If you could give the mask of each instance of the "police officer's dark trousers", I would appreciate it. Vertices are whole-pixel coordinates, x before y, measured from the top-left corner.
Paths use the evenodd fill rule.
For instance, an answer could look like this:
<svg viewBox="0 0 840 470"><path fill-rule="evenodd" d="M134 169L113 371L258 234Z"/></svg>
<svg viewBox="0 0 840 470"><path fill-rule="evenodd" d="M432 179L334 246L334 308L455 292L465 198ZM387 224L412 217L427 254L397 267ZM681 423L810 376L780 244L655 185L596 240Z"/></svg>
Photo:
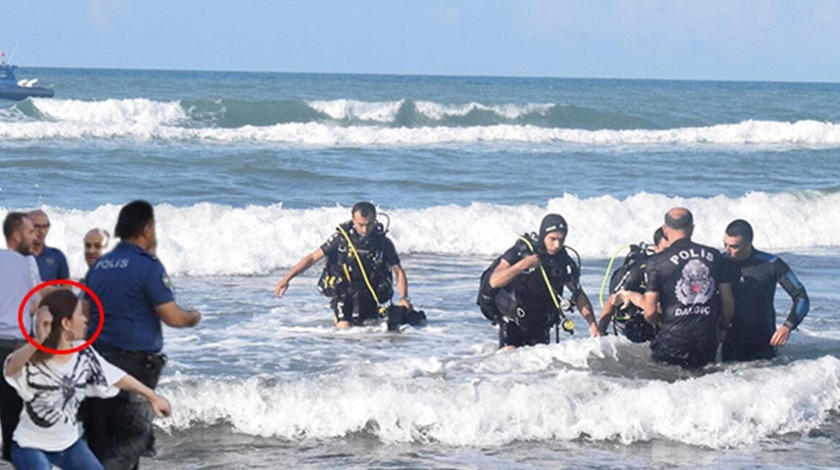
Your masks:
<svg viewBox="0 0 840 470"><path fill-rule="evenodd" d="M83 415L85 423L85 431L90 448L99 459L107 470L126 470L139 468L139 457L147 449L152 438L154 413L145 398L122 390L116 397L108 399L88 399ZM107 361L120 368L150 388L155 389L165 362L165 355L147 352L127 351L100 343L94 347Z"/></svg>

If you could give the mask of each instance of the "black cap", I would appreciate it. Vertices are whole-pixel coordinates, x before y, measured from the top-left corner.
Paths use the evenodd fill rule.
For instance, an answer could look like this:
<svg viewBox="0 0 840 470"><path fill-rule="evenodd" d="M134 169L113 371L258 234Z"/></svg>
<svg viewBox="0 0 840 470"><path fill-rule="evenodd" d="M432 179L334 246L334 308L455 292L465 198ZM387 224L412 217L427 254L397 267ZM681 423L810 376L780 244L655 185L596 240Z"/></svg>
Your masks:
<svg viewBox="0 0 840 470"><path fill-rule="evenodd" d="M539 235L541 241L547 234L556 231L568 232L568 226L564 218L558 214L548 214L543 219L540 226Z"/></svg>

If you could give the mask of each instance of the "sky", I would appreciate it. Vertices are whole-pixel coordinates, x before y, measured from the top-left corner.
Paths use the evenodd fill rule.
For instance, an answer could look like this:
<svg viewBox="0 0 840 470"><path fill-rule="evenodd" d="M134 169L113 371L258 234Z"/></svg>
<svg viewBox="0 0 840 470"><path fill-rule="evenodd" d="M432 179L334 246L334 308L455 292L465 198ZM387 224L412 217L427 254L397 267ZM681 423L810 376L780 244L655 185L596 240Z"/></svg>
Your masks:
<svg viewBox="0 0 840 470"><path fill-rule="evenodd" d="M291 0L3 0L0 10L0 49L17 65L49 67L450 75L794 81L840 82L840 0Z"/></svg>

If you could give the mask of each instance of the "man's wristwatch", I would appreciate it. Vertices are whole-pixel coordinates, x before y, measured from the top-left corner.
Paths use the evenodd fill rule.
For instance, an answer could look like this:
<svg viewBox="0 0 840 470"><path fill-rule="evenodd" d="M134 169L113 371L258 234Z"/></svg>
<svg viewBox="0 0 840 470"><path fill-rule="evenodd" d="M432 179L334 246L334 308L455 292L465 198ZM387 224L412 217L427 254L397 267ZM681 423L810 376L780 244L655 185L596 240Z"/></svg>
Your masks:
<svg viewBox="0 0 840 470"><path fill-rule="evenodd" d="M404 296L400 297L400 300L404 300L410 303L411 301L410 297L406 295L407 296Z"/></svg>

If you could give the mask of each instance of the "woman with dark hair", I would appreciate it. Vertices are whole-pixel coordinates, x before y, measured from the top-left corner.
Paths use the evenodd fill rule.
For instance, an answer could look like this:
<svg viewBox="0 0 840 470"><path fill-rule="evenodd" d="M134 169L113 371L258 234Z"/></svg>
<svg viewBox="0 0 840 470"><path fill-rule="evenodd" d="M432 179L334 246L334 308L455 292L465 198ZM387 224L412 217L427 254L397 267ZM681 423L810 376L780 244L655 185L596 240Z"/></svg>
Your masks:
<svg viewBox="0 0 840 470"><path fill-rule="evenodd" d="M16 469L50 469L52 465L64 469L103 469L82 438L82 426L77 417L79 405L85 397L113 397L120 389L136 393L144 397L158 416L168 416L170 412L169 402L134 378L106 361L91 347L72 353L51 355L27 343L8 357L4 366L5 380L15 389L24 401L24 409L13 437L12 460ZM35 341L50 349L65 351L80 345L84 341L88 321L83 304L70 290L59 289L49 293L41 300L36 317Z"/></svg>

